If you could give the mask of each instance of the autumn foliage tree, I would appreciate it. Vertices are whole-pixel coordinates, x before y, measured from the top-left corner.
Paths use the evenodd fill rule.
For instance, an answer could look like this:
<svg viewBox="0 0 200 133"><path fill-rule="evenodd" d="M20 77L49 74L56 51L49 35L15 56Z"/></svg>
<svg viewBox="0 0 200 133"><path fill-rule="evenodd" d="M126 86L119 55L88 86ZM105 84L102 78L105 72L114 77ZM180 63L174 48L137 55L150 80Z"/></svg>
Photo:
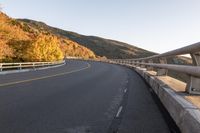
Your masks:
<svg viewBox="0 0 200 133"><path fill-rule="evenodd" d="M94 53L90 50L69 39L59 36L53 34L48 30L45 29L39 25L35 26L31 24L14 19L11 18L4 13L0 11L0 62L18 62L41 61L56 61L61 60L65 57L63 56L64 54L67 58L69 56L87 58L94 58L96 57Z"/></svg>
<svg viewBox="0 0 200 133"><path fill-rule="evenodd" d="M4 61L8 61L12 59L10 58L13 54L12 49L6 44L2 41L0 39L0 62Z"/></svg>
<svg viewBox="0 0 200 133"><path fill-rule="evenodd" d="M25 60L34 61L53 61L62 60L64 57L62 52L59 46L60 46L60 41L56 38L58 37L46 35L39 35L30 45L26 51L25 55L24 53Z"/></svg>
<svg viewBox="0 0 200 133"><path fill-rule="evenodd" d="M7 43L9 47L12 51L12 55L9 56L12 58L12 61L19 62L26 61L25 54L32 42L31 40L20 40L12 39L7 42Z"/></svg>

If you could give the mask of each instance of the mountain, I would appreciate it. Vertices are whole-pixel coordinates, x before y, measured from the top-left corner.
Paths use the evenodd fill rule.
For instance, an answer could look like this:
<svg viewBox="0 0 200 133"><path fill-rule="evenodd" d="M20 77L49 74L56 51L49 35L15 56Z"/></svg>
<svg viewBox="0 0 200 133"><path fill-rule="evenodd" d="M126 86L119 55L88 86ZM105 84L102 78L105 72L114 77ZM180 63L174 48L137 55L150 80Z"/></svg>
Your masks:
<svg viewBox="0 0 200 133"><path fill-rule="evenodd" d="M27 19L18 19L19 21L24 22L42 31L47 31L56 35L63 37L65 37L76 42L81 45L86 47L92 50L96 55L100 56L104 56L108 58L134 58L145 57L157 54L134 46L129 44L113 40L107 39L102 38L94 36L87 36L76 33L75 32L67 31L57 28L46 25L45 23Z"/></svg>
<svg viewBox="0 0 200 133"><path fill-rule="evenodd" d="M52 33L45 30L42 30L36 27L34 27L27 23L9 17L5 14L1 12L0 13L0 62L11 62L32 61L51 61L60 60L64 58L64 56L68 56L79 57L88 59L89 58L97 58L99 57L94 54L94 52L87 48L68 38L56 35Z"/></svg>

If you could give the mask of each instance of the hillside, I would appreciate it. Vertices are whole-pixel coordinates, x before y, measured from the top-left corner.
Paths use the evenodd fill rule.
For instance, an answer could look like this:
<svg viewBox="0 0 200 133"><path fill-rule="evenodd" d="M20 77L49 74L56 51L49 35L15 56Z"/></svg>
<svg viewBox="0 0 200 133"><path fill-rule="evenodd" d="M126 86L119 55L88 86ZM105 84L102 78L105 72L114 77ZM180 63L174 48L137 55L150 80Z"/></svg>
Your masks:
<svg viewBox="0 0 200 133"><path fill-rule="evenodd" d="M80 45L72 40L67 38L55 35L49 32L44 30L40 30L40 29L36 27L32 27L30 24L10 18L5 14L1 12L0 13L0 62L11 62L32 61L51 61L60 60L64 58L64 56L69 56L87 58L96 58L97 56L89 49L85 47Z"/></svg>
<svg viewBox="0 0 200 133"><path fill-rule="evenodd" d="M22 22L25 22L33 27L34 27L41 30L42 31L47 31L56 35L60 36L65 37L74 41L81 45L86 47L90 49L97 55L101 56L105 56L108 58L135 58L144 57L152 55L156 54L155 53L139 48L125 43L113 40L107 39L102 38L93 36L87 36L78 34L78 33L67 31L49 26L45 24L45 23L27 19L18 19Z"/></svg>

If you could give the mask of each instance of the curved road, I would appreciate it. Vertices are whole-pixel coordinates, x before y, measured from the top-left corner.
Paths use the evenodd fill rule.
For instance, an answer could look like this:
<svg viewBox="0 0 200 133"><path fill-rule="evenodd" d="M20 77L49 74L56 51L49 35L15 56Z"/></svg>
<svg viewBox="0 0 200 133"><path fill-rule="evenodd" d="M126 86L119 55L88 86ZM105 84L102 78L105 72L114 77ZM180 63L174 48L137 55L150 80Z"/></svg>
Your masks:
<svg viewBox="0 0 200 133"><path fill-rule="evenodd" d="M48 69L29 72L19 73L4 75L0 75L0 132L3 133L113 133L118 131L120 133L166 133L170 132L169 128L161 112L153 99L148 87L140 77L133 71L127 68L121 66L110 64L95 62L73 61L67 61L67 65L55 68Z"/></svg>

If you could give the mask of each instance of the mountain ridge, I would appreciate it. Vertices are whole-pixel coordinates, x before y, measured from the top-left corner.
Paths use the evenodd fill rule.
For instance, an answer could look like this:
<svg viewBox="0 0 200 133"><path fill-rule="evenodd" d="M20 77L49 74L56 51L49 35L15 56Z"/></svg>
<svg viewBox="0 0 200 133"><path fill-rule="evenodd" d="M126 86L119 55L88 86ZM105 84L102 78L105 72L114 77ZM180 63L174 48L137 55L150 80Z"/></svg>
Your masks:
<svg viewBox="0 0 200 133"><path fill-rule="evenodd" d="M82 35L75 32L69 31L68 31L54 27L48 25L43 22L27 19L17 19L20 21L25 22L42 30L45 30L50 32L59 36L62 36L70 39L92 50L96 55L100 56L104 56L108 58L136 58L145 57L153 55L157 54L156 53L140 48L134 46L127 43L122 42L111 39L106 39L102 37Z"/></svg>

